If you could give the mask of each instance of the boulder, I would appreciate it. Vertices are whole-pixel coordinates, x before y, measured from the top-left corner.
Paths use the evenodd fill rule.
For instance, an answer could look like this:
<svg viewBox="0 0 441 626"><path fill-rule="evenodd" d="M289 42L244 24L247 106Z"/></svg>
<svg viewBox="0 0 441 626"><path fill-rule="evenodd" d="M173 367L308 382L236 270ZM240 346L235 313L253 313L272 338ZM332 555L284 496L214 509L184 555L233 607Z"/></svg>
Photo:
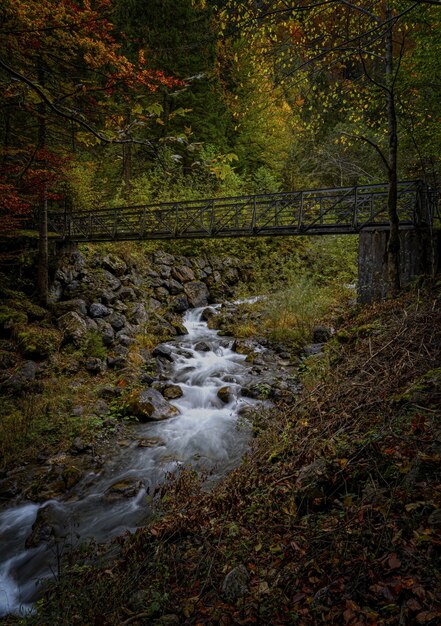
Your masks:
<svg viewBox="0 0 441 626"><path fill-rule="evenodd" d="M110 323L101 318L97 319L97 331L101 337L104 346L108 347L112 345L114 341L115 337L115 333Z"/></svg>
<svg viewBox="0 0 441 626"><path fill-rule="evenodd" d="M186 283L184 290L188 300L191 306L195 308L199 307L203 307L208 305L208 298L209 294L207 286L203 282L199 281L193 281Z"/></svg>
<svg viewBox="0 0 441 626"><path fill-rule="evenodd" d="M100 318L108 316L111 312L108 307L100 303L92 303L89 308L89 313L90 317L95 318Z"/></svg>
<svg viewBox="0 0 441 626"><path fill-rule="evenodd" d="M163 265L170 266L174 265L175 261L175 257L172 255L162 251L159 251L154 254L154 263L157 265Z"/></svg>
<svg viewBox="0 0 441 626"><path fill-rule="evenodd" d="M111 290L114 291L118 290L121 286L121 281L115 276L110 272L106 270L102 270L100 277L102 278L100 282Z"/></svg>
<svg viewBox="0 0 441 626"><path fill-rule="evenodd" d="M232 349L235 352L239 354L246 355L253 354L256 350L256 342L252 339L236 339L233 344Z"/></svg>
<svg viewBox="0 0 441 626"><path fill-rule="evenodd" d="M85 369L92 374L98 374L104 372L106 368L106 365L104 361L98 358L94 357L88 357L85 362Z"/></svg>
<svg viewBox="0 0 441 626"><path fill-rule="evenodd" d="M165 386L162 392L164 397L168 400L176 399L183 396L183 392L180 386L171 384L172 385L169 385Z"/></svg>
<svg viewBox="0 0 441 626"><path fill-rule="evenodd" d="M75 311L71 311L66 313L57 319L57 326L62 332L64 337L64 341L73 343L76 347L80 347L83 343L88 333L88 328L85 320Z"/></svg>
<svg viewBox="0 0 441 626"><path fill-rule="evenodd" d="M164 279L166 279L170 278L171 274L171 269L169 266L165 265L159 265L157 268L160 276Z"/></svg>
<svg viewBox="0 0 441 626"><path fill-rule="evenodd" d="M115 255L110 254L103 257L102 262L102 266L116 276L120 276L124 274L127 270L127 264L121 259Z"/></svg>
<svg viewBox="0 0 441 626"><path fill-rule="evenodd" d="M154 389L150 388L140 392L135 390L129 395L128 404L131 414L138 418L139 421L144 422L152 420L157 421L167 419L175 416L179 414L179 410L175 407L167 402L160 392Z"/></svg>
<svg viewBox="0 0 441 626"><path fill-rule="evenodd" d="M124 498L130 498L135 497L144 486L141 480L133 478L128 478L123 480L122 480L115 483L108 488L104 495L105 500L110 502Z"/></svg>
<svg viewBox="0 0 441 626"><path fill-rule="evenodd" d="M135 302L129 309L127 316L130 322L137 324L142 324L146 322L148 318L148 314L147 313L144 305L139 302Z"/></svg>
<svg viewBox="0 0 441 626"><path fill-rule="evenodd" d="M153 357L161 358L165 359L171 362L173 361L173 351L171 347L165 344L158 344L160 345L156 346L152 352Z"/></svg>
<svg viewBox="0 0 441 626"><path fill-rule="evenodd" d="M76 313L83 316L87 316L87 307L86 303L83 299L79 298L75 298L70 300L58 302L54 304L52 308L54 313L56 317L60 317L67 313L72 312Z"/></svg>
<svg viewBox="0 0 441 626"><path fill-rule="evenodd" d="M44 359L58 350L60 346L63 337L61 331L54 329L36 325L29 325L19 328L16 332L16 339L21 353L26 357L34 359Z"/></svg>
<svg viewBox="0 0 441 626"><path fill-rule="evenodd" d="M173 268L171 273L172 277L180 283L184 283L196 280L195 279L195 275L192 269L185 265L180 265Z"/></svg>
<svg viewBox="0 0 441 626"><path fill-rule="evenodd" d="M169 301L169 305L172 311L176 313L182 313L188 310L190 307L189 301L185 295L177 295L172 297L171 297Z"/></svg>
<svg viewBox="0 0 441 626"><path fill-rule="evenodd" d="M244 565L239 565L232 570L226 575L222 584L222 593L226 600L231 603L235 602L248 591L249 573Z"/></svg>
<svg viewBox="0 0 441 626"><path fill-rule="evenodd" d="M157 310L161 309L162 305L161 304L157 299L153 298L149 298L148 305L149 309L153 311L157 311Z"/></svg>
<svg viewBox="0 0 441 626"><path fill-rule="evenodd" d="M31 391L31 385L35 379L38 369L37 365L32 361L27 361L11 376L2 384L2 388L19 395L26 391Z"/></svg>
<svg viewBox="0 0 441 626"><path fill-rule="evenodd" d="M184 288L183 284L173 279L170 279L166 281L165 280L163 286L168 290L171 295L177 295L183 292Z"/></svg>
<svg viewBox="0 0 441 626"><path fill-rule="evenodd" d="M202 315L201 316L203 320L207 322L217 315L217 314L216 310L210 307L208 307L202 311Z"/></svg>
<svg viewBox="0 0 441 626"><path fill-rule="evenodd" d="M135 292L133 288L128 286L123 286L120 290L117 295L121 300L126 301L134 301L136 300L136 296Z"/></svg>
<svg viewBox="0 0 441 626"><path fill-rule="evenodd" d="M206 342L202 341L199 341L194 347L196 351L203 352L209 352L211 349L210 345Z"/></svg>
<svg viewBox="0 0 441 626"><path fill-rule="evenodd" d="M224 403L227 404L231 401L232 395L232 391L231 387L227 386L224 386L219 389L217 393L217 397Z"/></svg>
<svg viewBox="0 0 441 626"><path fill-rule="evenodd" d="M126 323L126 318L123 314L119 313L112 313L108 318L108 322L112 327L115 331L119 331L124 328L124 327Z"/></svg>
<svg viewBox="0 0 441 626"><path fill-rule="evenodd" d="M303 352L306 357L313 356L317 355L321 353L323 348L324 343L316 343L312 344L309 344L305 346L304 345Z"/></svg>
<svg viewBox="0 0 441 626"><path fill-rule="evenodd" d="M42 542L48 543L52 538L60 536L63 534L62 530L57 519L57 513L55 505L48 504L39 509L35 521L32 526L31 532L26 539L25 544L26 549L37 548Z"/></svg>

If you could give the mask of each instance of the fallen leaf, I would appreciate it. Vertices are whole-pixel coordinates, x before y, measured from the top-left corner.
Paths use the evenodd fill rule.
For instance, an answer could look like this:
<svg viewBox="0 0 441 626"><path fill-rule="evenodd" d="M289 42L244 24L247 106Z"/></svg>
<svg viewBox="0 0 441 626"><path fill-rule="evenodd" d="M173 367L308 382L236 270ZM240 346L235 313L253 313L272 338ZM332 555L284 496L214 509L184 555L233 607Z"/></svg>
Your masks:
<svg viewBox="0 0 441 626"><path fill-rule="evenodd" d="M401 567L401 562L397 556L396 553L392 553L389 557L388 561L388 565L390 569L397 569Z"/></svg>

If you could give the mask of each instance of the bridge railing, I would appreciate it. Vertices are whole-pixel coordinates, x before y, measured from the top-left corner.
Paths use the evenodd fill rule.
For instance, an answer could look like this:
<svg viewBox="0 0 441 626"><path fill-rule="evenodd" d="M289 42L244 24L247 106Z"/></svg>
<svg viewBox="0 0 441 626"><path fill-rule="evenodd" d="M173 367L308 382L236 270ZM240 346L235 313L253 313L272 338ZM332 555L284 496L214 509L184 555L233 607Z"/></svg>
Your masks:
<svg viewBox="0 0 441 626"><path fill-rule="evenodd" d="M371 228L387 228L389 223L387 207L388 184L381 184L328 189L315 189L290 192L197 200L99 209L92 212L71 211L51 212L49 216L50 227L63 238L79 241L141 239L150 239L241 236L246 235L352 233ZM398 212L401 227L416 227L430 222L433 218L426 188L416 181L399 182L398 191Z"/></svg>

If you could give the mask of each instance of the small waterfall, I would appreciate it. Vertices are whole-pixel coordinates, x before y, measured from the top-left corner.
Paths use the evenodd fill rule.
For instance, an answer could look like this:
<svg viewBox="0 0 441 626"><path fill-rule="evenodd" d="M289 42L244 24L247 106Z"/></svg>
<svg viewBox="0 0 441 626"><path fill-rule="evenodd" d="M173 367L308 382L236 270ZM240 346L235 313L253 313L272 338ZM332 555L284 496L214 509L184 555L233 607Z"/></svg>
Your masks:
<svg viewBox="0 0 441 626"><path fill-rule="evenodd" d="M247 370L244 356L231 351L231 341L218 337L217 331L210 330L202 318L204 308L187 311L183 321L189 335L169 343L173 360L169 382L181 386L182 396L170 402L179 409L180 414L165 421L133 425L133 442L106 463L101 473L87 475L69 494L69 499L38 504L23 504L0 512L0 616L10 613L25 613L32 609L32 604L38 596L37 584L39 580L56 575L58 546L67 548L89 538L104 541L127 530L133 530L147 520L150 512L146 495L165 479L166 474L182 464L188 464L208 472L211 480L215 481L238 464L248 445L250 433L245 424L237 429L238 413L241 406L256 401L240 398L241 383ZM39 512L45 508L57 533L47 542L42 542L35 548L26 549L25 543ZM117 482L131 480L140 486L132 497L110 501L105 498L106 491ZM143 438L157 438L161 444L155 447L139 447L139 440ZM220 398L217 392L227 385L228 393Z"/></svg>

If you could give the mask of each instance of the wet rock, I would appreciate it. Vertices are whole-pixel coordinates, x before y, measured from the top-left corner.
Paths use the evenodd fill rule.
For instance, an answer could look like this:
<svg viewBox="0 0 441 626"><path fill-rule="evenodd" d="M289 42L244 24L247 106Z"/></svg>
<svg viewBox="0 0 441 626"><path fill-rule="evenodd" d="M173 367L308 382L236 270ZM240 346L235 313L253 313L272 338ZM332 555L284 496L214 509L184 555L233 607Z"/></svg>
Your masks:
<svg viewBox="0 0 441 626"><path fill-rule="evenodd" d="M161 358L165 359L171 362L173 361L173 351L171 347L165 344L161 344L157 346L156 346L152 352L153 357Z"/></svg>
<svg viewBox="0 0 441 626"><path fill-rule="evenodd" d="M178 296L171 297L169 301L169 305L172 311L176 313L182 313L188 310L190 307L189 301L185 295L176 295Z"/></svg>
<svg viewBox="0 0 441 626"><path fill-rule="evenodd" d="M65 485L66 489L70 489L80 481L82 477L82 472L76 467L72 465L65 467L62 471L61 476Z"/></svg>
<svg viewBox="0 0 441 626"><path fill-rule="evenodd" d="M237 339L233 342L232 350L239 354L248 355L254 353L256 350L257 345L255 340L251 339Z"/></svg>
<svg viewBox="0 0 441 626"><path fill-rule="evenodd" d="M160 447L165 446L165 443L162 439L158 438L141 438L138 442L138 447L145 448Z"/></svg>
<svg viewBox="0 0 441 626"><path fill-rule="evenodd" d="M125 316L120 313L112 313L108 318L108 322L112 327L115 331L118 331L125 327L126 321L127 321Z"/></svg>
<svg viewBox="0 0 441 626"><path fill-rule="evenodd" d="M217 393L217 397L224 403L227 404L231 401L232 395L232 391L231 387L227 386L224 386L219 389Z"/></svg>
<svg viewBox="0 0 441 626"><path fill-rule="evenodd" d="M100 318L108 316L111 312L108 307L100 303L92 303L89 308L89 313L90 317L95 318Z"/></svg>
<svg viewBox="0 0 441 626"><path fill-rule="evenodd" d="M130 498L135 497L144 486L141 480L135 479L127 479L116 482L106 490L104 497L105 499L110 502L124 498Z"/></svg>
<svg viewBox="0 0 441 626"><path fill-rule="evenodd" d="M170 323L175 331L177 336L184 336L188 334L189 334L187 329L183 324L178 321L175 320Z"/></svg>
<svg viewBox="0 0 441 626"><path fill-rule="evenodd" d="M222 584L222 594L228 602L235 602L248 591L249 573L244 565L239 565L232 570L226 575Z"/></svg>
<svg viewBox="0 0 441 626"><path fill-rule="evenodd" d="M130 411L139 421L144 422L152 420L157 421L167 419L175 416L179 414L179 410L175 407L167 402L160 392L155 389L150 388L141 392L135 391L129 396L128 403Z"/></svg>
<svg viewBox="0 0 441 626"><path fill-rule="evenodd" d="M92 374L99 374L105 371L106 365L104 361L98 358L94 357L88 357L85 362L85 369Z"/></svg>
<svg viewBox="0 0 441 626"><path fill-rule="evenodd" d="M329 328L322 326L317 326L313 328L313 343L316 344L322 344L328 341L330 338L332 334L331 330Z"/></svg>
<svg viewBox="0 0 441 626"><path fill-rule="evenodd" d="M127 265L122 259L112 254L110 254L103 257L102 262L102 266L116 276L120 276L124 274L127 270Z"/></svg>
<svg viewBox="0 0 441 626"><path fill-rule="evenodd" d="M77 347L82 347L88 332L88 328L84 319L75 311L71 311L66 313L57 319L57 326L62 331L65 343L72 343Z"/></svg>
<svg viewBox="0 0 441 626"><path fill-rule="evenodd" d="M192 307L202 307L207 306L208 302L208 298L209 294L207 286L201 281L192 281L187 283L186 284L184 289L186 295L189 302Z"/></svg>
<svg viewBox="0 0 441 626"><path fill-rule="evenodd" d="M201 352L209 352L211 349L210 345L207 342L201 341L194 345L195 350Z"/></svg>
<svg viewBox="0 0 441 626"><path fill-rule="evenodd" d="M207 322L217 315L217 314L216 310L210 307L208 307L202 311L202 315L201 316L203 320Z"/></svg>
<svg viewBox="0 0 441 626"><path fill-rule="evenodd" d="M56 508L53 504L49 504L42 507L38 510L37 516L30 533L27 538L25 544L26 549L37 548L42 542L46 543L55 537L62 536L63 532L59 525L57 518Z"/></svg>
<svg viewBox="0 0 441 626"><path fill-rule="evenodd" d="M168 400L176 399L177 398L182 397L183 393L182 388L178 385L169 385L164 388L162 392L164 397Z"/></svg>
<svg viewBox="0 0 441 626"><path fill-rule="evenodd" d="M69 312L74 312L82 316L87 316L87 306L85 301L79 297L75 299L58 302L52 306L55 316L60 317Z"/></svg>

